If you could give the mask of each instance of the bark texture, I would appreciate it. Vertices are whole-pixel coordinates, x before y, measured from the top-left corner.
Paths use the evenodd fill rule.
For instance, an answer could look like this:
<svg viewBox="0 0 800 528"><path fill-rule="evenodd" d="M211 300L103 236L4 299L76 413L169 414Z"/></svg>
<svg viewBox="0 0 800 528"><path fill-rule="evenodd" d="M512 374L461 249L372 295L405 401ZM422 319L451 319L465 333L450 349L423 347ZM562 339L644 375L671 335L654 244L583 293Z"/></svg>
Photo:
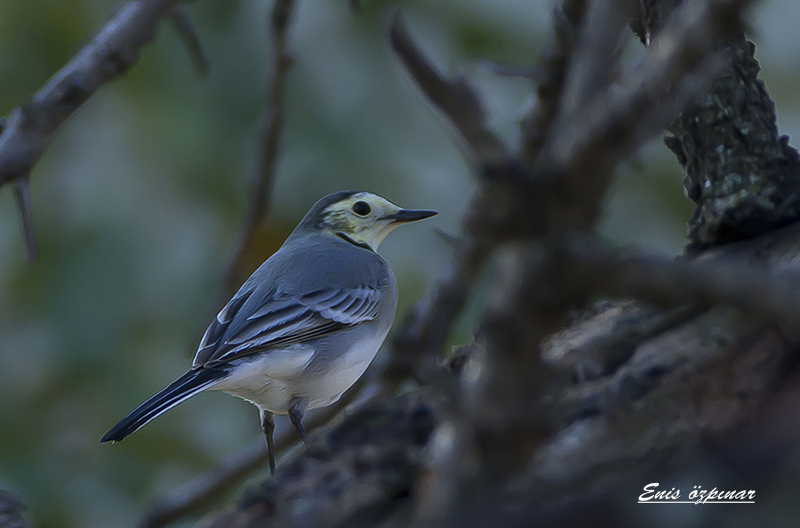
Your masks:
<svg viewBox="0 0 800 528"><path fill-rule="evenodd" d="M691 248L698 249L756 236L790 224L800 218L798 191L800 187L800 168L797 151L788 144L788 137L779 135L776 123L775 107L758 75L761 69L755 57L755 45L742 35L727 42L730 63L724 74L717 79L710 91L689 110L684 112L669 128L672 135L664 141L676 155L686 172L684 187L686 195L698 205L690 222L688 234ZM633 27L644 43L656 35L677 1L642 0L639 5L639 18Z"/></svg>

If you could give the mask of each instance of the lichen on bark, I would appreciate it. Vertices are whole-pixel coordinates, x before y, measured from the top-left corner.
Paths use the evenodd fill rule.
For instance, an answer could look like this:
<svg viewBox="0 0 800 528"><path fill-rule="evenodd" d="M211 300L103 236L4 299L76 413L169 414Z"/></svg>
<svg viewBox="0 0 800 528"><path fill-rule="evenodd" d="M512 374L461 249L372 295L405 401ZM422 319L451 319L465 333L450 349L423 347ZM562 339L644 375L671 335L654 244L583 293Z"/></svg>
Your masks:
<svg viewBox="0 0 800 528"><path fill-rule="evenodd" d="M689 248L695 250L757 236L800 220L800 168L797 151L788 145L788 137L778 135L775 107L758 75L761 69L755 57L755 46L741 35L726 43L729 55L728 65L705 96L675 120L669 128L671 135L664 140L685 170L684 189L688 197L695 202L696 208L688 226ZM633 29L646 44L656 34L677 1L640 0L638 21Z"/></svg>

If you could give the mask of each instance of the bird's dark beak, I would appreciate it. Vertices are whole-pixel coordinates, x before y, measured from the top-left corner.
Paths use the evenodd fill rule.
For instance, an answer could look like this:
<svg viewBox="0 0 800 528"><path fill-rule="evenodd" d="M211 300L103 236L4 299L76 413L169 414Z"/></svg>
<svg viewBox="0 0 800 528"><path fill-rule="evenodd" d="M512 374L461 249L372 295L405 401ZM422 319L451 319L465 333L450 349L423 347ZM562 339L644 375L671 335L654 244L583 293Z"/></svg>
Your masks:
<svg viewBox="0 0 800 528"><path fill-rule="evenodd" d="M431 217L438 214L438 211L424 210L401 210L397 212L383 217L380 220L389 220L398 223L405 223L420 220Z"/></svg>

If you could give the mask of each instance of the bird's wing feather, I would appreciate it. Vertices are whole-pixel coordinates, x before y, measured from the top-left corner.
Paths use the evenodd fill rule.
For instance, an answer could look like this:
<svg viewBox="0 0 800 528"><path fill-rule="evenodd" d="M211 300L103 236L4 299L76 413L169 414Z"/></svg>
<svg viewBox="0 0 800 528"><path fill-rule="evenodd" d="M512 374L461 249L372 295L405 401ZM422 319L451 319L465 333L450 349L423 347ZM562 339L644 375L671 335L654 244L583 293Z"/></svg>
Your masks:
<svg viewBox="0 0 800 528"><path fill-rule="evenodd" d="M194 368L220 364L258 352L302 342L341 331L349 327L376 319L381 292L373 287L362 287L355 288L330 288L315 290L302 295L275 291L270 292L260 301L256 300L255 290L240 291L220 312L205 332L194 361Z"/></svg>

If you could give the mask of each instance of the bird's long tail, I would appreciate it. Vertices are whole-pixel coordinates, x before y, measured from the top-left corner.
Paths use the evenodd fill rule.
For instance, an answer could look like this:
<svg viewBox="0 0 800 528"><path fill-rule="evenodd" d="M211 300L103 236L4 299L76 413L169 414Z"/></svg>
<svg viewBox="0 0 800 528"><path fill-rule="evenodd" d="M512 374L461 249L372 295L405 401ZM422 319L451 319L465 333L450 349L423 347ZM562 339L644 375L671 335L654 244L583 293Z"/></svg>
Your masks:
<svg viewBox="0 0 800 528"><path fill-rule="evenodd" d="M207 388L228 374L227 370L222 368L201 369L191 370L171 384L145 401L125 416L104 435L100 442L117 442L132 434L155 418L182 402Z"/></svg>

